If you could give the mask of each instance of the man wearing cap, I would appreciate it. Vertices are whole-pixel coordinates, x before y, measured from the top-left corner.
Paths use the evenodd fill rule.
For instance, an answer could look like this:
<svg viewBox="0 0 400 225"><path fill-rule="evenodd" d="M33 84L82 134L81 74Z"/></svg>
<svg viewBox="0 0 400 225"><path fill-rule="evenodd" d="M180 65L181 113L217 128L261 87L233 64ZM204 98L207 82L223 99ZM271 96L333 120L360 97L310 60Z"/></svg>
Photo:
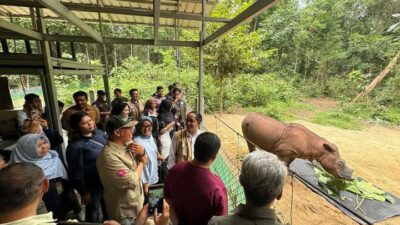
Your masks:
<svg viewBox="0 0 400 225"><path fill-rule="evenodd" d="M141 179L143 168L147 162L148 158L144 151L143 147L132 142L132 137L137 121L128 121L119 116L113 116L106 122L106 130L109 136L108 140L97 160L97 166L99 175L104 188L104 198L109 218L117 221L123 225L131 224L142 208L144 200L144 193Z"/></svg>

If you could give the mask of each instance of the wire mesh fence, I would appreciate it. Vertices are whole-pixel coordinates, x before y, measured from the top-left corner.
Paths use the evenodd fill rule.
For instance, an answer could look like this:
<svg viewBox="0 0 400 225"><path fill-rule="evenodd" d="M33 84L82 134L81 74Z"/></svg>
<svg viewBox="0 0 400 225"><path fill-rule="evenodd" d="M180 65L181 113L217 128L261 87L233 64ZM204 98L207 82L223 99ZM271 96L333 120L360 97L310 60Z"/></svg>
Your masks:
<svg viewBox="0 0 400 225"><path fill-rule="evenodd" d="M216 160L212 163L211 170L220 177L224 183L228 193L228 201L229 211L233 210L236 206L240 204L245 202L245 198L244 191L239 181L239 177L242 159L247 152L247 148L245 139L233 128L221 120L216 116L214 116L215 120L215 124L208 123L204 129L215 133L221 138L222 144L221 150L220 150Z"/></svg>
<svg viewBox="0 0 400 225"><path fill-rule="evenodd" d="M240 171L229 158L226 154L223 149L222 149L214 162L211 167L211 170L216 174L220 176L227 190L228 194L228 201L229 211L233 210L236 206L240 204L245 202L245 198L243 189L239 182L239 175Z"/></svg>

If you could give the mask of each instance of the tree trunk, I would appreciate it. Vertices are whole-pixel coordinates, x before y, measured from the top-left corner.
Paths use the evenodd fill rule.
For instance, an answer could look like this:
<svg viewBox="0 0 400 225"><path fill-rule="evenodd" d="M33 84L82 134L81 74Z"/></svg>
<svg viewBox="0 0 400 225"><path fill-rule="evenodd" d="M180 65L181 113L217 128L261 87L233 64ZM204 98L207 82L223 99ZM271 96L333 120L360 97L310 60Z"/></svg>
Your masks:
<svg viewBox="0 0 400 225"><path fill-rule="evenodd" d="M90 59L89 50L87 45L85 45L86 57L87 63L90 64Z"/></svg>
<svg viewBox="0 0 400 225"><path fill-rule="evenodd" d="M133 57L133 45L130 45L130 57Z"/></svg>
<svg viewBox="0 0 400 225"><path fill-rule="evenodd" d="M114 67L116 68L118 66L117 61L117 54L116 47L117 47L114 43L113 47L114 59Z"/></svg>
<svg viewBox="0 0 400 225"><path fill-rule="evenodd" d="M147 47L147 63L150 63L150 47L149 46L145 46Z"/></svg>
<svg viewBox="0 0 400 225"><path fill-rule="evenodd" d="M219 110L220 108L219 112L221 116L223 112L223 104L224 88L223 83L224 79L223 76L221 76L219 81L220 85L219 96Z"/></svg>
<svg viewBox="0 0 400 225"><path fill-rule="evenodd" d="M352 101L354 102L358 101L358 100L367 96L376 86L376 85L380 83L393 68L397 63L400 57L400 50L395 56L389 63L384 70L382 70L378 76L365 88L365 91L364 91L357 95L357 97Z"/></svg>
<svg viewBox="0 0 400 225"><path fill-rule="evenodd" d="M22 78L23 75L19 75L20 81L24 95L26 95L26 91L25 84L23 80L23 76Z"/></svg>

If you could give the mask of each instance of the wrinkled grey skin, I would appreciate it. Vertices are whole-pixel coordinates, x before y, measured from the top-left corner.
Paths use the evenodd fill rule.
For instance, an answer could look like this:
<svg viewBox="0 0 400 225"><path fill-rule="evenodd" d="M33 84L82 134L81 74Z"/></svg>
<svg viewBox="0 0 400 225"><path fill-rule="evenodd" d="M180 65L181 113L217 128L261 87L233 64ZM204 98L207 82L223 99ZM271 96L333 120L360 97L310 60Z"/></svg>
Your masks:
<svg viewBox="0 0 400 225"><path fill-rule="evenodd" d="M300 124L292 123L283 123L272 118L258 113L249 113L244 119L242 123L243 136L249 140L247 143L250 152L255 150L254 144L260 148L269 152L276 154L280 160L284 161L288 166L296 158L307 159L311 161L314 160L318 161L325 170L337 178L351 179L352 171L340 157L338 149L336 145L332 143L312 132Z"/></svg>

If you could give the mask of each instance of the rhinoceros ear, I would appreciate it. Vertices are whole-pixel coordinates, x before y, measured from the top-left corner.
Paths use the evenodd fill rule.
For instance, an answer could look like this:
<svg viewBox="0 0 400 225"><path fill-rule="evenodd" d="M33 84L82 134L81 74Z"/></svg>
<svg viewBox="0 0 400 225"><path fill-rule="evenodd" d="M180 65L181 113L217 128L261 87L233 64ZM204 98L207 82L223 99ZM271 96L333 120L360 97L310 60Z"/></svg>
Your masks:
<svg viewBox="0 0 400 225"><path fill-rule="evenodd" d="M324 149L330 152L334 152L335 151L334 148L332 148L329 144L325 143L323 145Z"/></svg>

